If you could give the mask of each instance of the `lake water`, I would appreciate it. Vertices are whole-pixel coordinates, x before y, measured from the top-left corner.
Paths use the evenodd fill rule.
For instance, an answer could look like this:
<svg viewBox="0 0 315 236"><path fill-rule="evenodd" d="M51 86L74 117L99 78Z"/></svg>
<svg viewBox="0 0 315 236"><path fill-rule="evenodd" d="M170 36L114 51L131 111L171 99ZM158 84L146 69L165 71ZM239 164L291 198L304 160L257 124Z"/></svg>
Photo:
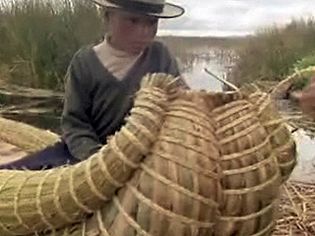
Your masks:
<svg viewBox="0 0 315 236"><path fill-rule="evenodd" d="M207 73L206 73L204 69L206 68L216 75L222 78L225 74L225 69L223 65L218 64L218 62L214 60L212 61L207 61L203 59L196 59L193 63L193 68L183 73L183 76L188 85L193 89L200 90L202 89L210 91L222 91L222 82L219 81L212 76Z"/></svg>
<svg viewBox="0 0 315 236"><path fill-rule="evenodd" d="M298 162L298 163L294 170L292 174L291 179L304 182L315 183L315 139L310 137L311 136L306 135L305 131L301 130L298 131L293 134L297 144L298 158L297 156Z"/></svg>

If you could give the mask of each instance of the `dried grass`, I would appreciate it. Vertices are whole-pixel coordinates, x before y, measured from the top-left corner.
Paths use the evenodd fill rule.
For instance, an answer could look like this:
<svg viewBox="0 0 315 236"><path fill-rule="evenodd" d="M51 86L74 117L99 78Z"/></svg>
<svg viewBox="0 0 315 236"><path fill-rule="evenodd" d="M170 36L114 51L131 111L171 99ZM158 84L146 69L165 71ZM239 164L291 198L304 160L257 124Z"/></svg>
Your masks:
<svg viewBox="0 0 315 236"><path fill-rule="evenodd" d="M311 236L315 235L315 184L311 184L307 183L292 181L288 181L282 188L282 193L280 205L279 210L279 218L277 221L276 227L273 233L273 236Z"/></svg>

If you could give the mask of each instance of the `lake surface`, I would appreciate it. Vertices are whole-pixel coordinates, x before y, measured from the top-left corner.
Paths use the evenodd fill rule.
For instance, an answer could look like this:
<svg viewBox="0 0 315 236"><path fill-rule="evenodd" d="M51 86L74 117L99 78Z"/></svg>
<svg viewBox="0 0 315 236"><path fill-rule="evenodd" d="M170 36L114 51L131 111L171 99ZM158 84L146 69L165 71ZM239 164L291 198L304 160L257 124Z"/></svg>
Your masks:
<svg viewBox="0 0 315 236"><path fill-rule="evenodd" d="M216 75L222 78L225 74L225 69L223 65L218 64L218 62L214 60L212 61L207 61L203 59L196 59L193 64L193 68L183 73L183 76L188 85L193 89L199 90L203 89L209 91L222 91L222 82L219 81L215 78L207 73L206 73L204 69L206 68Z"/></svg>
<svg viewBox="0 0 315 236"><path fill-rule="evenodd" d="M315 139L308 136L304 130L299 130L293 134L297 144L298 157L298 163L294 170L292 174L291 179L304 182L315 183Z"/></svg>

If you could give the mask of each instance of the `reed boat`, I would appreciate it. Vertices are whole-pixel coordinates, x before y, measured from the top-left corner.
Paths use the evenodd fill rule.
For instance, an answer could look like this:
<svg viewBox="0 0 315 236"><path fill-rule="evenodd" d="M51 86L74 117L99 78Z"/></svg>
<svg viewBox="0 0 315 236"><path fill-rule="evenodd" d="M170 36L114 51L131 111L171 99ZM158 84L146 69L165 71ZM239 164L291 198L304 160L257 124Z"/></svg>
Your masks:
<svg viewBox="0 0 315 236"><path fill-rule="evenodd" d="M129 236L135 235L162 236L185 235L189 236L268 235L287 235L291 232L299 233L312 232L312 214L306 214L314 208L308 202L304 204L306 218L301 219L299 210L301 198L297 191L298 185L288 182L291 173L296 164L296 147L290 131L274 106L270 94L259 91L247 93L240 91L215 93L203 91L183 90L172 76L160 74L153 74L145 77L135 99L134 106L125 124L116 134L109 138L107 144L85 161L48 170L33 171L25 170L0 170L0 236L16 235ZM6 163L25 158L26 154L36 152L58 141L57 135L22 123L0 118L1 162ZM293 206L292 213L289 217L287 209ZM286 214L278 214L279 208ZM310 194L302 200L312 198ZM296 213L297 217L291 217Z"/></svg>

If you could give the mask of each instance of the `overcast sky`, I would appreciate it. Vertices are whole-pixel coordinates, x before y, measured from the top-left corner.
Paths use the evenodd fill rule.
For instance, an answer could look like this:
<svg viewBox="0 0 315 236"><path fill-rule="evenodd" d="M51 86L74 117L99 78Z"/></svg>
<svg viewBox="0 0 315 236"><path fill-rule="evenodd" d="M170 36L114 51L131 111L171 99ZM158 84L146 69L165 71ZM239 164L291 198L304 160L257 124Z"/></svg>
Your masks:
<svg viewBox="0 0 315 236"><path fill-rule="evenodd" d="M159 34L163 35L167 34L184 35L214 35L218 36L241 35L252 33L259 28L275 24L282 25L289 22L293 17L298 18L311 16L315 17L315 0L168 0L168 2L179 4L186 9L185 15L179 18L161 21Z"/></svg>

